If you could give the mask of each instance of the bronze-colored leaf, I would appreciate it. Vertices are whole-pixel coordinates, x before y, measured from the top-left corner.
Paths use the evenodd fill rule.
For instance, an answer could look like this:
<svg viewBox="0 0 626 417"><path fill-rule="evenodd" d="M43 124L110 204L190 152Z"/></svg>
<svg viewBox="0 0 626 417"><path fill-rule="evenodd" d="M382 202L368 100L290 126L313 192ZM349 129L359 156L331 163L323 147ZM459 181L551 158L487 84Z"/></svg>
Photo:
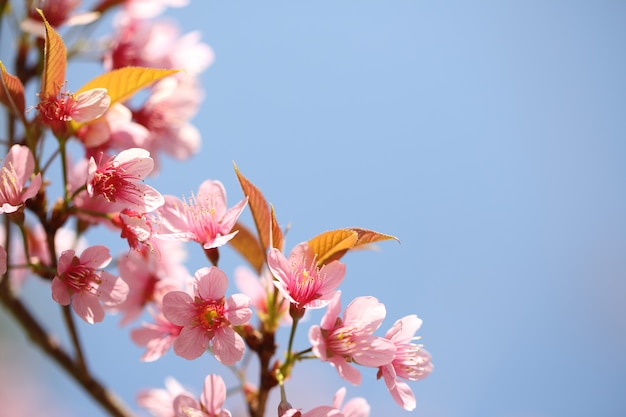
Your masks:
<svg viewBox="0 0 626 417"><path fill-rule="evenodd" d="M266 260L265 252L256 236L246 227L241 224L238 221L233 228L233 230L238 230L238 233L228 243L245 259L246 259L257 273L260 275Z"/></svg>
<svg viewBox="0 0 626 417"><path fill-rule="evenodd" d="M42 76L40 95L40 100L46 100L53 97L56 98L61 91L61 89L65 82L66 67L67 61L67 52L63 41L59 34L49 25L41 9L37 9L43 20L45 31L44 62Z"/></svg>
<svg viewBox="0 0 626 417"><path fill-rule="evenodd" d="M282 251L284 243L284 238L282 230L278 224L277 219L276 221L275 211L273 206L271 206L271 235L272 247L276 248Z"/></svg>
<svg viewBox="0 0 626 417"><path fill-rule="evenodd" d="M24 120L25 103L24 92L24 86L18 78L6 72L6 70L2 62L0 61L1 78L0 81L0 102L6 106L14 115Z"/></svg>
<svg viewBox="0 0 626 417"><path fill-rule="evenodd" d="M323 265L338 259L346 253L346 251L350 249L356 245L358 238L358 233L350 229L339 229L337 230L327 231L309 240L308 243L309 247L316 256L318 265Z"/></svg>
<svg viewBox="0 0 626 417"><path fill-rule="evenodd" d="M264 251L268 249L270 245L270 228L272 224L271 216L268 203L259 189L255 186L240 173L236 165L235 166L235 171L241 186L244 194L248 197L248 202L254 222L256 226L262 247Z"/></svg>

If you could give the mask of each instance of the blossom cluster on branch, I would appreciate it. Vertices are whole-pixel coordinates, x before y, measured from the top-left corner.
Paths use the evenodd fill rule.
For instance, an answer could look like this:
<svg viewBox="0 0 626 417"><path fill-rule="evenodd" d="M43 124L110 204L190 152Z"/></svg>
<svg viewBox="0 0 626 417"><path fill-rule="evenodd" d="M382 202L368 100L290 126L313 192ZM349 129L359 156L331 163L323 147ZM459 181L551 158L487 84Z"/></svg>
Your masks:
<svg viewBox="0 0 626 417"><path fill-rule="evenodd" d="M137 395L137 404L157 417L208 416L231 416L224 406L227 392L242 392L250 417L264 416L269 392L278 388L282 394L277 416L368 416L369 406L364 398L355 398L342 405L347 389L340 388L332 403L304 412L289 403L285 388L298 363L310 359L329 363L345 381L357 386L362 380L359 367L374 368L395 401L406 410L415 409L416 401L408 382L424 379L433 369L430 356L415 336L422 322L415 314L400 318L383 334L376 334L386 315L385 306L373 296L358 297L347 304L342 314L341 286L347 271L341 257L351 250L396 237L358 227L326 231L285 251L283 233L274 210L260 190L235 167L234 171L245 197L229 207L224 186L219 180L205 179L194 194L183 198L163 194L145 182L160 173L162 154L184 161L200 149L200 132L191 122L203 97L198 77L213 61L213 52L195 32L182 35L174 25L158 17L168 7L186 6L188 0L103 0L83 12L81 0L44 1L0 2L0 21L10 18L20 22L12 65L0 60L0 102L6 111L6 125L0 139L6 147L0 173L0 213L3 217L3 239L0 243L0 300L31 339L113 416L132 416L131 410L116 399L113 387L104 387L89 370L74 318L96 326L109 314L120 314L123 327L148 316L150 320L131 329L128 336L145 350L140 360L154 362L170 350L188 361L210 354L227 367L236 369L245 354L257 356L260 371L253 382L241 371L239 385L227 391L222 375L207 374L200 399L193 396L173 379L167 381L167 389L146 389ZM46 324L23 304L19 288L30 275L50 284L51 300L59 304L73 344L72 349L57 345L45 330ZM115 11L111 35L92 44L98 46L102 72L77 90L66 76L67 65L85 50L87 28ZM229 244L255 273L238 269L234 279L242 292L226 296L231 279L219 268L220 248ZM308 328L309 348L297 351L292 344L307 309L326 309L320 323ZM85 232L101 228L116 230L125 247L117 256L108 245L86 243ZM206 265L191 274L184 264L185 245L199 244L206 256ZM290 327L289 344L280 351L276 339L277 331ZM248 227L238 219L249 208L255 225ZM70 26L78 30L79 37L60 36ZM26 97L27 85L34 85L38 92L35 97ZM68 151L70 146L80 149L77 155ZM143 101L135 94L142 90Z"/></svg>

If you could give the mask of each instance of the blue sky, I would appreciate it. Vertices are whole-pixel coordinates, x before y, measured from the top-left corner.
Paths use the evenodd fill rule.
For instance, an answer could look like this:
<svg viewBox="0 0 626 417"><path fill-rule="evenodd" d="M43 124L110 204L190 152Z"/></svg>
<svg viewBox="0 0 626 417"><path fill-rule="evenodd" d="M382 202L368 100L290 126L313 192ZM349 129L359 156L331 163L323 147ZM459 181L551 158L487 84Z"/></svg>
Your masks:
<svg viewBox="0 0 626 417"><path fill-rule="evenodd" d="M280 223L290 226L287 248L328 229L354 225L396 235L402 243L383 242L378 252L357 252L345 257L349 272L342 288L344 304L358 295L375 295L388 307L383 332L399 317L414 313L423 318L422 341L433 356L436 369L426 380L412 384L418 403L416 415L438 417L532 417L623 416L626 410L622 381L626 375L626 255L626 118L625 3L613 1L435 2L413 1L195 2L186 8L169 10L184 32L198 30L215 51L216 61L202 76L207 98L194 122L203 134L202 152L183 165L169 160L153 184L165 193L188 196L205 178L220 179L226 185L232 205L242 197L231 163L260 188L275 206ZM204 374L220 370L213 359L190 363L171 354L155 364L137 364L141 350L132 346L113 318L98 326L83 326L90 359L104 380L120 385L123 397L130 403L138 387L160 386L165 375L172 375L199 391ZM342 384L330 366L304 366L287 391L304 408L327 402ZM365 384L348 388L348 396L367 396L374 416L387 412L404 416L375 375L364 371ZM76 415L101 415L72 388L59 388L76 400ZM226 252L223 267L230 276L239 260ZM40 364L46 375L63 380L54 368ZM196 254L189 263L192 270L205 264ZM40 303L49 303L44 289Z"/></svg>

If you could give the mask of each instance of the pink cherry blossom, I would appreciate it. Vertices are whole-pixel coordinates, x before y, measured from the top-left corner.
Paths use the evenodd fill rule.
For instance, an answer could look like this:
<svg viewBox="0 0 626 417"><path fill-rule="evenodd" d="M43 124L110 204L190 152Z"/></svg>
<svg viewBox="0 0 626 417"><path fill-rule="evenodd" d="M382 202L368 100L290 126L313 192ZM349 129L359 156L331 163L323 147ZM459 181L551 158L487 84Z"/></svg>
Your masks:
<svg viewBox="0 0 626 417"><path fill-rule="evenodd" d="M67 305L71 304L74 310L82 319L91 324L102 321L104 317L104 306L116 306L124 301L129 291L128 285L122 279L100 269L107 266L112 259L109 253L109 249L103 246L92 246L82 252L80 258L75 256L75 251L71 249L65 251L60 255L57 268L57 273L52 282L52 298L61 305Z"/></svg>
<svg viewBox="0 0 626 417"><path fill-rule="evenodd" d="M163 197L158 191L141 181L151 172L154 166L153 160L145 149L137 148L132 148L121 152L116 156L96 164L94 158L90 159L88 171L87 190L90 196L102 195L112 206L110 211L117 211L125 208L135 210L144 213L154 211L164 203Z"/></svg>
<svg viewBox="0 0 626 417"><path fill-rule="evenodd" d="M234 274L234 279L237 286L242 292L251 298L251 302L257 314L262 322L269 328L277 328L279 324L284 325L291 324L292 320L288 314L289 304L280 293L275 293L275 289L272 278L268 271L264 270L260 277L246 267L240 266L235 269Z"/></svg>
<svg viewBox="0 0 626 417"><path fill-rule="evenodd" d="M346 388L342 386L336 393L333 400L333 407L340 410L345 417L369 417L370 411L370 407L368 403L365 398L359 397L353 398L350 400L342 407L342 404L346 394Z"/></svg>
<svg viewBox="0 0 626 417"><path fill-rule="evenodd" d="M172 323L164 317L162 313L153 313L154 323L143 323L139 328L131 330L131 338L134 343L140 346L145 346L146 350L140 359L145 362L151 362L155 361L164 355L169 349L182 331L183 327Z"/></svg>
<svg viewBox="0 0 626 417"><path fill-rule="evenodd" d="M177 380L172 377L168 377L165 381L165 389L149 389L140 391L136 397L136 401L139 406L148 410L154 417L176 417L176 412L174 408L174 401L177 396L183 394L191 396Z"/></svg>
<svg viewBox="0 0 626 417"><path fill-rule="evenodd" d="M238 218L247 204L247 199L242 200L227 211L226 192L223 184L219 181L206 180L200 186L197 194L188 201L184 202L173 196L165 196L165 203L157 212L161 216L160 227L156 237L167 239L191 240L201 243L204 249L216 248L225 244L239 232L232 230Z"/></svg>
<svg viewBox="0 0 626 417"><path fill-rule="evenodd" d="M200 401L187 394L181 394L174 399L174 408L176 412L175 417L231 417L231 412L222 408L226 398L226 386L221 376L214 374L210 374L205 379L203 390Z"/></svg>
<svg viewBox="0 0 626 417"><path fill-rule="evenodd" d="M81 123L89 122L98 118L104 114L109 107L111 100L107 90L103 88L97 88L85 91L76 95L66 91L60 91L57 96L45 97L40 97L40 101L37 106L42 122L49 127L56 133L66 133L66 123L71 120Z"/></svg>
<svg viewBox="0 0 626 417"><path fill-rule="evenodd" d="M335 290L342 281L346 270L345 265L338 261L334 261L321 267L317 265L316 260L305 241L292 249L288 260L277 248L272 248L269 252L267 258L268 265L275 278L274 284L286 299L301 309L309 308L313 309L326 307L334 295Z"/></svg>
<svg viewBox="0 0 626 417"><path fill-rule="evenodd" d="M216 267L207 267L199 269L195 274L194 293L193 299L187 292L175 291L166 294L163 299L163 314L173 324L184 326L179 336L174 342L174 350L177 355L190 360L198 357L204 353L211 342L213 354L221 362L227 365L232 365L241 359L245 350L244 342L240 335L235 332L231 325L237 326L245 324L251 317L252 313L249 307L250 300L245 294L234 294L226 299L225 294L228 283L226 275Z"/></svg>
<svg viewBox="0 0 626 417"><path fill-rule="evenodd" d="M201 142L201 136L199 131L190 121L196 113L204 96L197 79L188 75L182 74L174 76L167 77L154 84L150 91L150 95L140 108L133 113L135 121L146 128L150 134L143 146L154 155L166 154L179 160L187 159L199 150Z"/></svg>
<svg viewBox="0 0 626 417"><path fill-rule="evenodd" d="M430 354L420 345L410 342L420 338L413 335L421 327L422 321L415 315L408 315L396 321L390 330L386 333L385 338L393 342L396 347L396 352L392 362L380 367L377 377L383 377L387 387L395 401L408 412L416 408L416 401L411 388L404 382L398 380L398 378L414 381L421 380L430 374L433 369Z"/></svg>
<svg viewBox="0 0 626 417"><path fill-rule="evenodd" d="M378 367L388 363L393 359L395 352L395 344L384 338L372 335L385 318L386 312L384 305L373 297L359 297L353 300L346 308L342 319L338 317L341 307L339 291L329 304L328 309L321 322L321 326L311 326L309 333L309 338L314 352L321 360L330 362L337 370L342 378L356 385L361 384L361 373L350 364L353 362L363 366Z"/></svg>
<svg viewBox="0 0 626 417"><path fill-rule="evenodd" d="M91 154L94 155L99 151L105 151L112 149L120 151L131 148L146 148L146 142L151 133L145 127L137 123L132 120L132 111L120 103L114 103L102 117L88 124L84 125L78 130L77 135Z"/></svg>
<svg viewBox="0 0 626 417"><path fill-rule="evenodd" d="M179 256L180 242L154 241L155 245L150 248L143 248L137 251L132 251L118 259L118 268L120 276L126 281L130 289L128 296L125 301L115 309L123 315L119 325L126 325L138 317L147 306L154 305L160 310L163 296L170 291L186 290L191 279L190 275Z"/></svg>
<svg viewBox="0 0 626 417"><path fill-rule="evenodd" d="M28 147L19 145L13 145L6 156L0 174L0 213L13 213L23 206L25 201L35 196L39 190L42 183L41 174L37 173L31 180L35 166L34 156ZM30 183L28 187L24 187L30 178Z"/></svg>
<svg viewBox="0 0 626 417"><path fill-rule="evenodd" d="M135 18L146 19L152 18L160 14L168 7L181 7L186 6L189 2L189 0L126 0L124 3L124 10L130 15Z"/></svg>

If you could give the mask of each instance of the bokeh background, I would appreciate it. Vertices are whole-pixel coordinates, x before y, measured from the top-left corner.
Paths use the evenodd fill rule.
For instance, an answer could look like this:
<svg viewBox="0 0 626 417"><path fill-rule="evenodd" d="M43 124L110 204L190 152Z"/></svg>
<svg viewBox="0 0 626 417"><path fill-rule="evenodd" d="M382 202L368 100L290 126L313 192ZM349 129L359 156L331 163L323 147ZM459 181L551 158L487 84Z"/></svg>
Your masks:
<svg viewBox="0 0 626 417"><path fill-rule="evenodd" d="M399 317L416 313L425 321L419 333L435 364L435 371L425 380L412 384L418 402L414 415L433 417L573 417L626 415L626 73L626 3L618 1L335 1L274 1L258 2L195 1L183 9L168 9L166 16L178 21L183 32L198 30L215 51L216 61L201 77L207 98L194 122L203 134L202 152L186 163L165 160L161 176L149 182L164 193L189 196L205 178L219 179L226 185L231 205L242 197L233 169L233 160L275 207L280 224L291 226L286 240L288 248L325 230L347 226L365 227L397 236L402 243L382 242L378 251L356 252L344 257L349 270L342 289L344 304L359 295L374 295L387 305L387 316L380 335ZM134 346L114 316L96 326L80 325L90 365L132 405L138 388L161 387L169 374L199 393L206 373L223 371L212 357L189 362L171 353L153 364L139 363L142 350ZM105 416L59 371L32 348L1 312L3 358L20 355L17 374L35 379L0 388L7 399L40 381L49 385L24 403L32 407L42 402L68 416ZM330 402L334 391L344 384L329 365L304 364L286 389L292 403L305 409ZM412 414L398 408L375 373L364 370L364 384L348 388L348 397L366 396L372 407L371 416ZM46 287L31 281L24 290L63 340L60 315ZM226 249L221 267L231 276L240 259ZM198 252L191 251L188 265L191 271L207 263ZM237 396L228 403L234 411L240 408ZM318 323L321 314L314 313L308 323ZM8 376L11 367L3 365L1 372Z"/></svg>

